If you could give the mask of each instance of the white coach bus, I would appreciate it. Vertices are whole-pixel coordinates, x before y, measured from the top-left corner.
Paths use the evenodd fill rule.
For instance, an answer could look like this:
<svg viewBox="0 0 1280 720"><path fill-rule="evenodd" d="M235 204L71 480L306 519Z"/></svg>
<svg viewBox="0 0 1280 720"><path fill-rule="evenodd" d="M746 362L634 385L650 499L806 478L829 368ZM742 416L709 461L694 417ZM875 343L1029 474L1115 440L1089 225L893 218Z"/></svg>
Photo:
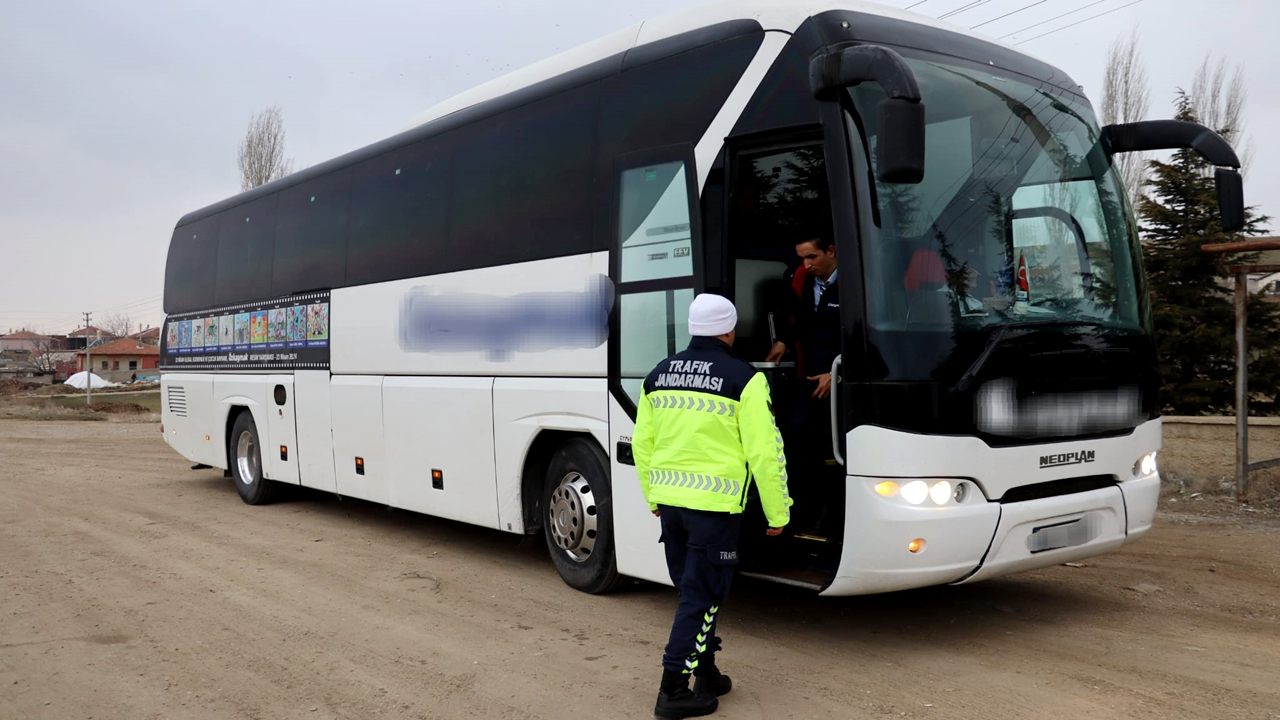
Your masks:
<svg viewBox="0 0 1280 720"><path fill-rule="evenodd" d="M765 364L801 237L825 235L837 249L842 350L831 395L831 448L842 484L791 471L792 494L827 508L820 528L799 523L780 539L765 538L757 499L750 502L743 532L742 572L841 596L974 581L1109 552L1150 530L1160 485L1154 457L1161 444L1156 361L1136 228L1111 157L1125 151L1191 146L1216 166L1224 226L1240 222L1239 161L1222 139L1197 125L1164 121L1101 129L1076 83L1060 69L964 30L895 9L847 1L819 7L781 0L743 0L696 9L647 22L523 69L444 102L401 134L184 216L174 230L165 270L162 421L165 441L194 463L227 469L246 503L265 503L284 486L298 485L517 534L543 533L558 571L570 586L593 594L617 588L630 577L669 583L655 519L641 497L629 445L640 381L657 362L687 345L686 309L697 291L726 294L741 311L736 352L770 373L777 409L794 390L795 358Z"/></svg>

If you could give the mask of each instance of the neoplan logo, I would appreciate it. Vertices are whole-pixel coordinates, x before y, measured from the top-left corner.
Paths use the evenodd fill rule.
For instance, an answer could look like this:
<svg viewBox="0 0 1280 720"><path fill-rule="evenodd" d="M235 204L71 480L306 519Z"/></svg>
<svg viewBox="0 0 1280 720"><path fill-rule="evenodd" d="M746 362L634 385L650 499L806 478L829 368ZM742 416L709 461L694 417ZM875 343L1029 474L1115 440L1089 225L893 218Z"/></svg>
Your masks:
<svg viewBox="0 0 1280 720"><path fill-rule="evenodd" d="M1096 455L1095 451L1090 450L1088 451L1082 451L1050 455L1040 456L1040 468L1042 469L1090 463L1094 462Z"/></svg>

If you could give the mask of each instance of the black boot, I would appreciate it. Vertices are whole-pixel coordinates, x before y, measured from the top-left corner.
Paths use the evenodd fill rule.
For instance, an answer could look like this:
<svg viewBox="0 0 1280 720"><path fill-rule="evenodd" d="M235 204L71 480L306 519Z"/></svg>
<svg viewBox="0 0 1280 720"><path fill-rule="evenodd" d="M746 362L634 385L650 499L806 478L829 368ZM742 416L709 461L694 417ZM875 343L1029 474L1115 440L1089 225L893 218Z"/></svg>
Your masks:
<svg viewBox="0 0 1280 720"><path fill-rule="evenodd" d="M654 712L655 716L663 720L681 720L685 718L705 716L715 712L718 707L718 699L713 695L698 694L688 689L689 675L664 669L661 686Z"/></svg>
<svg viewBox="0 0 1280 720"><path fill-rule="evenodd" d="M721 673L713 660L704 659L700 662L698 667L694 672L695 679L693 690L695 694L722 696L730 692L732 685L730 677Z"/></svg>

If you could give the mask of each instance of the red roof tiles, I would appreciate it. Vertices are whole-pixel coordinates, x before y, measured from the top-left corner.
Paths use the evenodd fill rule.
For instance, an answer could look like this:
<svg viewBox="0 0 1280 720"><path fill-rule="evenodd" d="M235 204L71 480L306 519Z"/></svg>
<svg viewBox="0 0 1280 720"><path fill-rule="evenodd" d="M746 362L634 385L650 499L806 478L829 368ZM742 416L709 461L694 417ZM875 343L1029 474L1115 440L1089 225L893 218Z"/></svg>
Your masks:
<svg viewBox="0 0 1280 720"><path fill-rule="evenodd" d="M91 356L158 356L160 352L160 347L145 344L132 339L122 339L92 348L88 351ZM77 355L84 355L85 351L79 351Z"/></svg>

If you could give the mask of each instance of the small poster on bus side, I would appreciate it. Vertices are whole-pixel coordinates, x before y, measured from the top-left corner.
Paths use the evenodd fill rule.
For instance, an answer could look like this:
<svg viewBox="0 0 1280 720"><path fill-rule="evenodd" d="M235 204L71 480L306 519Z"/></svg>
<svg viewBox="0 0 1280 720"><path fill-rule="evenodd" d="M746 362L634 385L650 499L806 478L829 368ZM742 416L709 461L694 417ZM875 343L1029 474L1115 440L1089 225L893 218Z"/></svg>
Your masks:
<svg viewBox="0 0 1280 720"><path fill-rule="evenodd" d="M256 303L244 304L176 315L167 318L161 350L161 369L194 371L328 369L330 360L329 341L330 295L324 291Z"/></svg>

